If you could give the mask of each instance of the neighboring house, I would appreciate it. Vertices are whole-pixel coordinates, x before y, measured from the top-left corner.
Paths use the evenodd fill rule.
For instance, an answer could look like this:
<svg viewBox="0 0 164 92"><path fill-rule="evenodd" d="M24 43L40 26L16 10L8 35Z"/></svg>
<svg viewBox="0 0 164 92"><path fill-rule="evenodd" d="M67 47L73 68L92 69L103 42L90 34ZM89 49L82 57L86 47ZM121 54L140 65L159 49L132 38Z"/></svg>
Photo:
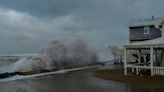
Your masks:
<svg viewBox="0 0 164 92"><path fill-rule="evenodd" d="M115 46L111 47L111 53L113 56L114 64L122 64L123 62L123 49L119 48Z"/></svg>
<svg viewBox="0 0 164 92"><path fill-rule="evenodd" d="M147 73L151 75L151 76L158 75L164 75L164 18L154 18L150 19L146 19L142 20L132 21L129 26L129 43L125 45L124 46L124 75L137 73L135 74L139 75L140 74Z"/></svg>

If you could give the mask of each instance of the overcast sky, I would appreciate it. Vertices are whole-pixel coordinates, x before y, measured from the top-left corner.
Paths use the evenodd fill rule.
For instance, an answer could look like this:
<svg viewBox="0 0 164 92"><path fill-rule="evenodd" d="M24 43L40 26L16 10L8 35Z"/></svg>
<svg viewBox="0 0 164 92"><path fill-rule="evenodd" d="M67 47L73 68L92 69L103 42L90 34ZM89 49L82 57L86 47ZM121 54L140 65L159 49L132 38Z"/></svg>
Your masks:
<svg viewBox="0 0 164 92"><path fill-rule="evenodd" d="M164 5L164 0L0 0L0 54L26 53L34 53L39 51L43 47L50 41L56 39L60 39L58 38L65 39L75 36L79 36L85 40L91 47L95 48L100 52L106 51L108 46L115 45L121 46L128 41L128 25L129 21L138 19L149 18L153 15L156 17L164 16L164 11L163 13L164 8L163 3Z"/></svg>

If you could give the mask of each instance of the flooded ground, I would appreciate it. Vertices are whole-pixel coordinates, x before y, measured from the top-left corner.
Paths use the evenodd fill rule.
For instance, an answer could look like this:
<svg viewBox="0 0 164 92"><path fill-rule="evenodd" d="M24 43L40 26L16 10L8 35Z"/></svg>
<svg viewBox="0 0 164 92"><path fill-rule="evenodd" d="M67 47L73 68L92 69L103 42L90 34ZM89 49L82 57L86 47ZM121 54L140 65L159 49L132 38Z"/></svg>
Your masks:
<svg viewBox="0 0 164 92"><path fill-rule="evenodd" d="M2 83L0 83L0 92L163 92L164 88L164 87L151 87L147 86L133 85L116 82L111 81L107 80L100 79L93 76L94 72L97 69L87 69L89 70L84 70L71 72L63 74L59 74L47 76L34 78L30 79L20 80L8 82Z"/></svg>

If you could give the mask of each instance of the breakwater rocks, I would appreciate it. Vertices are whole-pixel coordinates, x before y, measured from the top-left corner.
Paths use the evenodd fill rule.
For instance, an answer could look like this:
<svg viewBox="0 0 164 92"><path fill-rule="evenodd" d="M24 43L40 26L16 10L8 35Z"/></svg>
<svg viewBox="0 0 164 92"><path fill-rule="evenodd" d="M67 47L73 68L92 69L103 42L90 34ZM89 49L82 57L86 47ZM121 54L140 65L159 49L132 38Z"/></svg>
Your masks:
<svg viewBox="0 0 164 92"><path fill-rule="evenodd" d="M10 73L6 72L7 73L1 73L0 75L0 79L6 78L17 75L30 75L37 74L50 72L54 71L58 71L55 69L53 70L44 70L36 71L22 72L14 72Z"/></svg>

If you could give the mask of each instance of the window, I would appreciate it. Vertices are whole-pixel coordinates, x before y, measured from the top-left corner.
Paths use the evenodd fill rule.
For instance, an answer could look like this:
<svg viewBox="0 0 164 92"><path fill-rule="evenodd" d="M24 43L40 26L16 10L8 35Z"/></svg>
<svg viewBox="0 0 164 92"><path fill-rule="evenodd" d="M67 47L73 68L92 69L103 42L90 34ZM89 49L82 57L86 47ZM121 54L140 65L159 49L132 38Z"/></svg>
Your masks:
<svg viewBox="0 0 164 92"><path fill-rule="evenodd" d="M144 27L144 34L150 34L150 27Z"/></svg>

